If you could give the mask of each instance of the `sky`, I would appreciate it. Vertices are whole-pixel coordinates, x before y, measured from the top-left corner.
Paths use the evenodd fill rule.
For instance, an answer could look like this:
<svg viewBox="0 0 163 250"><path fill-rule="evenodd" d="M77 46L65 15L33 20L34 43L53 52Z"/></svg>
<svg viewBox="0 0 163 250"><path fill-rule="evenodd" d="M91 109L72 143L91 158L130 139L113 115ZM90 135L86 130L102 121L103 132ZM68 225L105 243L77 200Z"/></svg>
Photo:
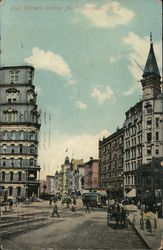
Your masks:
<svg viewBox="0 0 163 250"><path fill-rule="evenodd" d="M116 131L118 127L122 127L125 119L125 112L133 105L140 100L142 94L140 81L142 77L142 71L140 67L144 68L149 50L150 42L150 32L152 32L155 53L159 68L161 73L161 4L160 0L62 0L3 0L0 7L1 25L1 47L2 52L1 63L4 66L32 65L35 69L34 83L38 94L37 101L41 114L41 123L39 153L39 163L41 167L41 178L48 174L52 175L59 169L67 154L70 158L89 160L90 157L98 158L98 140Z"/></svg>

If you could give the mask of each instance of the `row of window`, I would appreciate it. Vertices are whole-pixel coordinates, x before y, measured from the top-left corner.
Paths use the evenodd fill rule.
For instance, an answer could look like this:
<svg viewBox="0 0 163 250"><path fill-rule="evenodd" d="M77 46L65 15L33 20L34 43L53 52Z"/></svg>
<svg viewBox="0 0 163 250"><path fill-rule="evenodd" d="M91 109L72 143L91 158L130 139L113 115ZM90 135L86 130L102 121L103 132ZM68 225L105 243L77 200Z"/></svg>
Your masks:
<svg viewBox="0 0 163 250"><path fill-rule="evenodd" d="M3 121L6 122L10 123L14 122L12 123L19 122L28 122L37 123L37 113L34 114L32 110L30 113L29 115L29 113L25 116L20 112L19 112L16 110L10 110L8 111L4 111L3 114Z"/></svg>
<svg viewBox="0 0 163 250"><path fill-rule="evenodd" d="M149 144L152 140L152 132L148 132L146 135L146 140ZM159 141L159 132L155 132L155 138L153 138L157 141Z"/></svg>
<svg viewBox="0 0 163 250"><path fill-rule="evenodd" d="M19 83L19 71L17 70L13 70L15 71L11 71L10 74L10 82L11 84L15 84ZM33 76L33 72L29 71L26 71L27 75L27 81L28 83L32 83Z"/></svg>
<svg viewBox="0 0 163 250"><path fill-rule="evenodd" d="M21 99L21 95L19 91L15 92L15 91L13 92L7 92L6 95L6 101L9 103L18 103L22 101ZM36 95L33 93L28 93L27 96L26 100L28 100L25 102L29 103L33 103L36 102Z"/></svg>
<svg viewBox="0 0 163 250"><path fill-rule="evenodd" d="M16 131L12 130L14 131L3 131L2 136L3 134L3 140L36 140L38 139L38 135L37 133L33 131L29 132L21 130L22 131Z"/></svg>
<svg viewBox="0 0 163 250"><path fill-rule="evenodd" d="M11 171L9 174L9 178L6 178L6 174L4 170L3 172L2 170L1 177L2 182L8 181L12 182L14 179L14 173ZM16 177L17 181L22 181L22 173L20 172L19 171L16 175L17 179Z"/></svg>
<svg viewBox="0 0 163 250"><path fill-rule="evenodd" d="M137 163L137 164L136 166L136 161L132 161L131 163L127 163L126 162L125 167L124 171L132 171L137 169L138 166L139 168L142 164L142 160L138 160Z"/></svg>
<svg viewBox="0 0 163 250"><path fill-rule="evenodd" d="M10 168L19 167L23 167L32 166L36 166L36 162L37 162L36 160L32 158L28 159L21 159L23 158L15 159L13 158L7 159L3 157L1 163L1 167L12 167Z"/></svg>
<svg viewBox="0 0 163 250"><path fill-rule="evenodd" d="M136 133L138 133L142 131L142 124L139 122L136 127L136 125L135 125L130 128L127 128L125 132L125 137L128 138L128 137L136 135Z"/></svg>
<svg viewBox="0 0 163 250"><path fill-rule="evenodd" d="M147 155L152 155L152 148L151 147L147 147ZM159 149L157 147L155 150L155 154L158 155L159 155Z"/></svg>
<svg viewBox="0 0 163 250"><path fill-rule="evenodd" d="M124 185L135 185L136 183L136 177L133 175L127 175L126 177L125 175L124 181Z"/></svg>
<svg viewBox="0 0 163 250"><path fill-rule="evenodd" d="M21 144L19 146L15 146L13 143L11 146L6 146L8 145L4 144L2 146L2 154L37 154L37 146L32 144L30 147L24 146Z"/></svg>
<svg viewBox="0 0 163 250"><path fill-rule="evenodd" d="M160 118L156 118L154 122L155 122L155 127L158 128L159 128L159 123L162 121L158 119ZM152 119L147 118L146 125L150 127L152 126Z"/></svg>
<svg viewBox="0 0 163 250"><path fill-rule="evenodd" d="M8 187L8 194L9 196L13 196L13 187ZM21 189L22 191L21 187L17 187L16 189L17 191L16 192L16 196L20 196L21 194ZM2 186L0 188L4 190L6 188Z"/></svg>

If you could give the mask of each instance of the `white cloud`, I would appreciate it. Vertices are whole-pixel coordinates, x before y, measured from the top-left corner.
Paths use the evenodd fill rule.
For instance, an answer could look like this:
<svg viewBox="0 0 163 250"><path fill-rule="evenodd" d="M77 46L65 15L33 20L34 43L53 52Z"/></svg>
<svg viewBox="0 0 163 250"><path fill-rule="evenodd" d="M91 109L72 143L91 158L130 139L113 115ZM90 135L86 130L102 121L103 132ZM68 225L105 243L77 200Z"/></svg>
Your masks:
<svg viewBox="0 0 163 250"><path fill-rule="evenodd" d="M77 101L76 103L76 107L83 110L86 109L87 109L88 105L87 104L80 101Z"/></svg>
<svg viewBox="0 0 163 250"><path fill-rule="evenodd" d="M130 22L134 16L134 13L130 10L121 6L118 2L114 1L113 1L109 3L101 6L98 6L93 3L87 4L84 5L82 10L80 12L91 21L94 26L104 28L113 28L119 25L125 25L129 23L127 22Z"/></svg>
<svg viewBox="0 0 163 250"><path fill-rule="evenodd" d="M142 68L144 70L145 65L149 51L150 45L149 37L140 37L136 34L134 32L130 32L128 35L128 36L123 38L123 42L129 47L129 63L128 67L130 72L135 80L137 81L141 79L143 73L139 66L135 63L137 62ZM159 67L160 64L161 66L161 52L160 54L161 48L161 42L155 42L154 44L154 48L156 59ZM124 92L124 95L128 95L132 94L140 88L139 86L133 86L130 86L128 90Z"/></svg>
<svg viewBox="0 0 163 250"><path fill-rule="evenodd" d="M114 94L112 90L109 85L106 87L106 91L102 92L97 88L94 88L91 93L91 97L96 99L99 104L100 105L101 105L107 100L113 98L113 100L115 100L114 98Z"/></svg>
<svg viewBox="0 0 163 250"><path fill-rule="evenodd" d="M132 95L134 92L139 91L140 93L141 89L141 86L140 81L139 83L131 85L126 91L124 91L123 95L126 96Z"/></svg>
<svg viewBox="0 0 163 250"><path fill-rule="evenodd" d="M38 48L39 47L34 47L32 50L32 54L30 57L26 58L25 57L25 62L34 66L35 68L40 69L48 70L53 72L62 77L66 77L70 84L74 84L74 79L73 81L71 71L68 65L61 56L50 51L47 51L47 52Z"/></svg>
<svg viewBox="0 0 163 250"><path fill-rule="evenodd" d="M110 134L108 130L104 130L99 133L94 135L89 134L73 135L53 135L52 139L54 142L51 146L47 146L46 150L43 146L39 151L39 160L41 168L41 178L46 175L49 174L53 174L57 170L57 166L61 166L61 164L63 164L66 154L68 154L68 155L71 160L72 157L76 159L83 159L85 162L89 160L90 157L98 158L98 145L99 139L103 138L103 136L109 136ZM68 147L68 153L65 152Z"/></svg>

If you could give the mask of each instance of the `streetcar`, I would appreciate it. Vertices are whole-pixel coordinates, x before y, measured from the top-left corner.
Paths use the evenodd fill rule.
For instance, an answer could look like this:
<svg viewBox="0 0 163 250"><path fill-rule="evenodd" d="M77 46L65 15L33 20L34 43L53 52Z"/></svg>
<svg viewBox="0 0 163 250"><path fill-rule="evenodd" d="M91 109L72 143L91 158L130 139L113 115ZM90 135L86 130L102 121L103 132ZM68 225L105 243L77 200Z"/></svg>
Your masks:
<svg viewBox="0 0 163 250"><path fill-rule="evenodd" d="M89 205L92 207L100 207L105 206L107 205L107 201L108 197L106 192L105 191L101 191L91 192L88 191L83 193L82 198L83 204L84 206Z"/></svg>

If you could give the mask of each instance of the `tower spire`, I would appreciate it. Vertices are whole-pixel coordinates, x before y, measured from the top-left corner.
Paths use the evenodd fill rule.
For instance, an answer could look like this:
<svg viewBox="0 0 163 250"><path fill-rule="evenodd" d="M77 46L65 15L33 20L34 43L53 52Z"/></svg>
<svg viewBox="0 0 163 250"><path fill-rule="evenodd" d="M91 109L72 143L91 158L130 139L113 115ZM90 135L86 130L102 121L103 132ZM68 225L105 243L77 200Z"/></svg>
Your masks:
<svg viewBox="0 0 163 250"><path fill-rule="evenodd" d="M143 74L143 78L144 77L151 75L154 75L160 78L160 74L157 63L155 56L155 55L153 47L152 36L150 32L150 49L147 60L145 66Z"/></svg>
<svg viewBox="0 0 163 250"><path fill-rule="evenodd" d="M152 32L150 32L150 44L152 44Z"/></svg>

